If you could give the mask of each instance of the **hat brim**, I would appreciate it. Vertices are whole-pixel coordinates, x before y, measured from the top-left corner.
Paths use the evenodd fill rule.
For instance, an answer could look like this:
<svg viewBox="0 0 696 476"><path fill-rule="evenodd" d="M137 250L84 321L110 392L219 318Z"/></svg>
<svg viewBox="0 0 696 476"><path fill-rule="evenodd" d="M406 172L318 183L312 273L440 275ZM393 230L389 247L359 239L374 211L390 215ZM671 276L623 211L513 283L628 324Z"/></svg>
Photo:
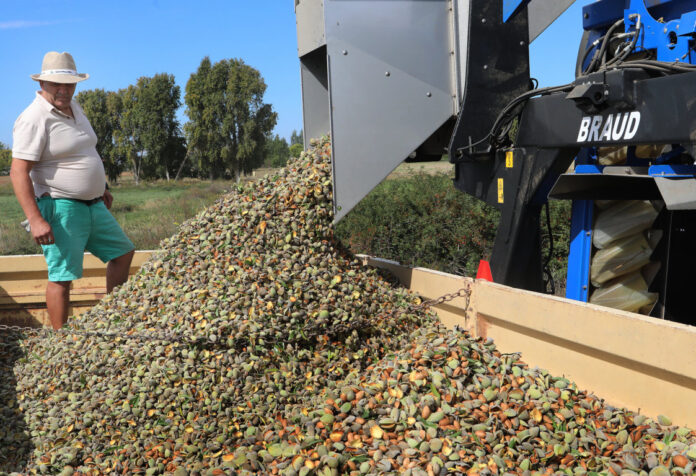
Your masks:
<svg viewBox="0 0 696 476"><path fill-rule="evenodd" d="M31 78L36 81L47 81L56 83L67 84L72 84L80 82L85 80L89 78L89 74L83 73L75 75L67 74L52 74L44 75L39 73L31 75Z"/></svg>

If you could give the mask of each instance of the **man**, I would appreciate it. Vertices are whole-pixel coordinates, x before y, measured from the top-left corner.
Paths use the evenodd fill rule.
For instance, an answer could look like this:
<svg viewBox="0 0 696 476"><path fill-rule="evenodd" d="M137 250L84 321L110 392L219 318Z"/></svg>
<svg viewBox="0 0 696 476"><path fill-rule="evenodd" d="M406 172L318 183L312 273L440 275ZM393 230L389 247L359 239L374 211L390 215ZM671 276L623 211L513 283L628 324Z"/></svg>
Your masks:
<svg viewBox="0 0 696 476"><path fill-rule="evenodd" d="M109 211L113 198L108 190L103 164L96 150L97 137L79 104L72 100L77 83L88 78L87 74L77 73L75 62L69 53L49 52L44 56L41 73L30 76L39 83L41 89L30 106L24 110L15 123L13 133L12 161L10 174L16 197L27 218L33 239L41 245L48 265L48 283L46 289L46 301L49 318L54 329L59 329L67 322L71 281L82 277L84 250L89 251L107 264L106 282L107 292L126 281L135 248Z"/></svg>

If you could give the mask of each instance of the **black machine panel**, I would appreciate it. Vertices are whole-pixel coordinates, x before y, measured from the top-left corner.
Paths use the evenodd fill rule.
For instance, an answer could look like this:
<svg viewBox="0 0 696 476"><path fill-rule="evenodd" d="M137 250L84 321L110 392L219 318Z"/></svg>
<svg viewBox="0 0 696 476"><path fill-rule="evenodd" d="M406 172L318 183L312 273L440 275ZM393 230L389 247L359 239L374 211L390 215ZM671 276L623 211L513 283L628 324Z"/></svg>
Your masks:
<svg viewBox="0 0 696 476"><path fill-rule="evenodd" d="M691 252L696 241L696 211L682 211L670 212L665 209L658 220L659 226L665 234L660 246L655 252L654 258L662 264L659 272L650 287L650 291L659 293L659 299L651 314L653 316L696 326L696 315L693 296L693 271L696 267L696 253Z"/></svg>
<svg viewBox="0 0 696 476"><path fill-rule="evenodd" d="M526 9L507 22L503 23L503 1L471 0L471 15L469 33L469 54L467 64L467 79L466 90L459 116L449 145L450 161L455 162L461 158L456 151L486 137L503 107L517 96L530 89L529 57L528 46L529 31ZM471 149L472 153L487 150L489 145L485 142Z"/></svg>

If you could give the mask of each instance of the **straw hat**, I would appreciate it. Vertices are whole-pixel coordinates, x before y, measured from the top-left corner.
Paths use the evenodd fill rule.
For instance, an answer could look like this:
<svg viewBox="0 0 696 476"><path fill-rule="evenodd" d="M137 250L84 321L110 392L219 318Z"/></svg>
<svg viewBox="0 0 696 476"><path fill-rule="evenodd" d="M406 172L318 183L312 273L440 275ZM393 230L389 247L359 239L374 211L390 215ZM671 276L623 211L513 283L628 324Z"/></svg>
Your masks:
<svg viewBox="0 0 696 476"><path fill-rule="evenodd" d="M60 53L56 52L49 52L44 55L42 66L42 73L30 75L34 81L48 81L58 83L76 83L87 79L90 75L83 73L77 73L76 67L73 57L67 52Z"/></svg>

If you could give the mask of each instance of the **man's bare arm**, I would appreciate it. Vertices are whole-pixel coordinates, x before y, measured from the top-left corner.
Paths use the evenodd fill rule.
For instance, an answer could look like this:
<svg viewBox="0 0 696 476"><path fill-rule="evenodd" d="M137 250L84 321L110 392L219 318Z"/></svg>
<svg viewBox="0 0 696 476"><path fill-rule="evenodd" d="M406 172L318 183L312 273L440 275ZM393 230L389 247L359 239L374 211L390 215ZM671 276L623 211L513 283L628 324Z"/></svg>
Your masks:
<svg viewBox="0 0 696 476"><path fill-rule="evenodd" d="M35 198L33 185L29 173L34 165L31 161L13 158L10 172L10 176L16 197L30 225L33 238L39 244L47 244L55 242L52 230L49 224L43 218L38 207Z"/></svg>

